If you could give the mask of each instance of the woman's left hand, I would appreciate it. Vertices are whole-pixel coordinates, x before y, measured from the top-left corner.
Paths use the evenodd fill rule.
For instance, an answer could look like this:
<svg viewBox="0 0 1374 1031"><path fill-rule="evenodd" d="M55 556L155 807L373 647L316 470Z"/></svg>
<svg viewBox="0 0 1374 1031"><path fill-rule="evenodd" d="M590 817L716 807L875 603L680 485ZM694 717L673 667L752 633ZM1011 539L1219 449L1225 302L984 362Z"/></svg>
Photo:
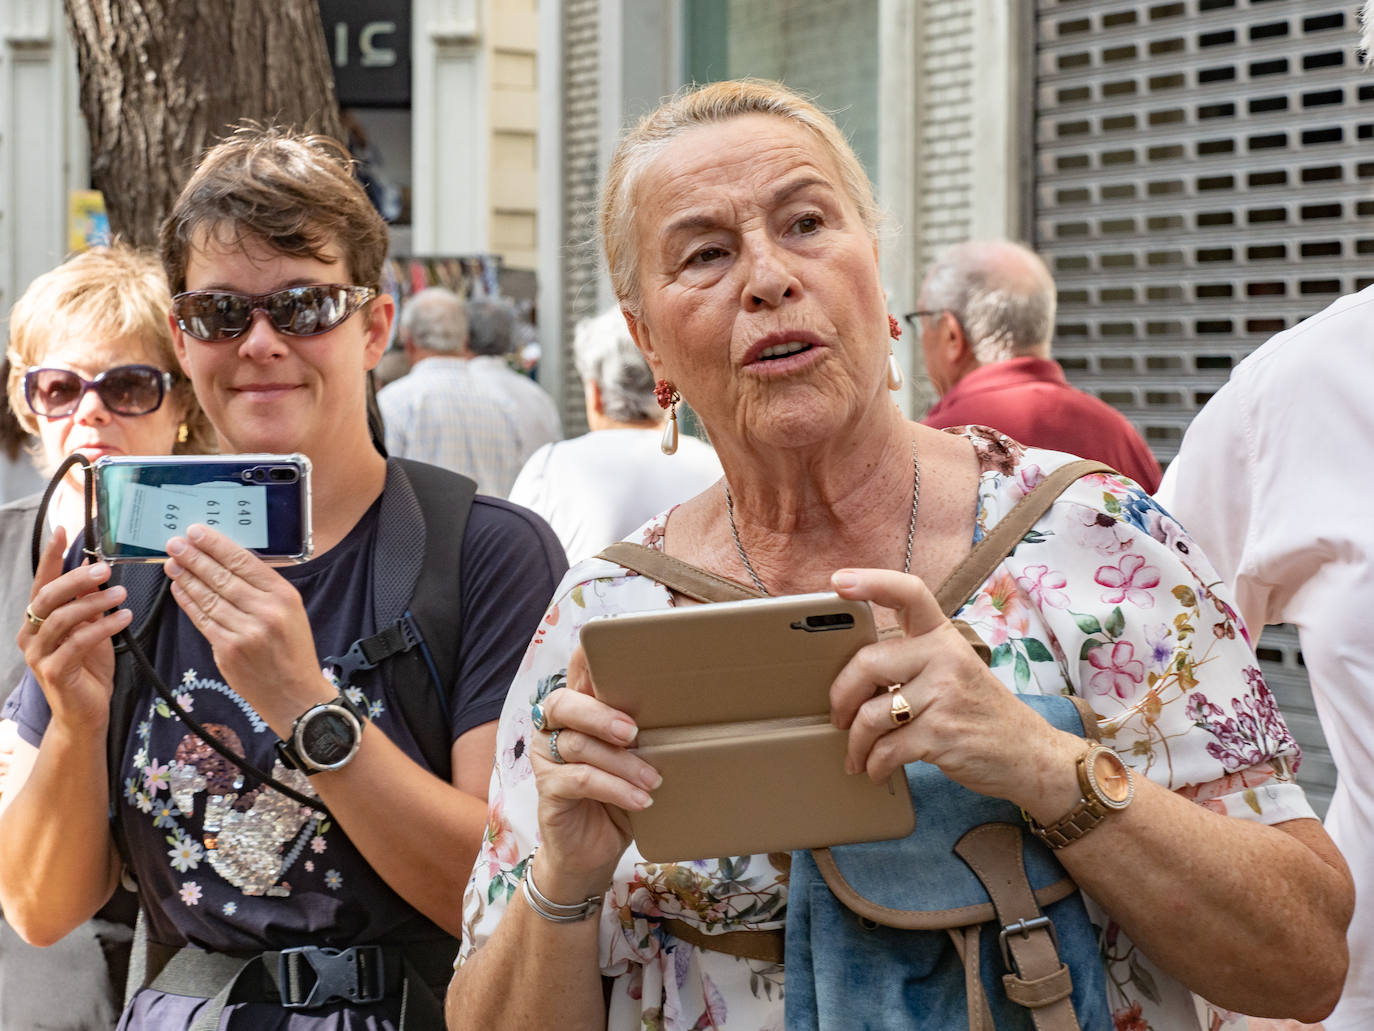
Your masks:
<svg viewBox="0 0 1374 1031"><path fill-rule="evenodd" d="M255 555L206 525L192 524L184 537L173 537L166 546L170 557L165 566L174 599L211 646L217 667L229 685L250 704L279 732L285 732L300 713L328 695L305 609L297 589Z"/></svg>
<svg viewBox="0 0 1374 1031"><path fill-rule="evenodd" d="M993 675L946 616L923 581L912 575L878 569L846 569L833 574L832 585L842 597L867 601L895 612L905 633L862 648L837 677L830 691L832 722L841 729L850 728L847 767L852 774L864 769L873 780L882 781L908 761L929 761L967 789L1025 806L1043 797L1051 779L1058 784L1085 748L1082 739L1057 730L1021 701ZM909 708L910 718L900 723L893 716L902 709L888 689L895 686Z"/></svg>

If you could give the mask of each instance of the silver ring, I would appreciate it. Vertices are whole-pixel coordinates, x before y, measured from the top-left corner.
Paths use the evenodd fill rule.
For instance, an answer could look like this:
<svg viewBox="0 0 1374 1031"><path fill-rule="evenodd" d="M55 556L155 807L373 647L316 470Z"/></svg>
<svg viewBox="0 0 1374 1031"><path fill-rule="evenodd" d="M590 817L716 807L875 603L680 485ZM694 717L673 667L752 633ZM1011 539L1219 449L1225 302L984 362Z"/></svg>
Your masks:
<svg viewBox="0 0 1374 1031"><path fill-rule="evenodd" d="M39 617L32 611L31 606L25 606L24 615L28 623L32 626L35 631L41 627L47 619L44 617Z"/></svg>
<svg viewBox="0 0 1374 1031"><path fill-rule="evenodd" d="M531 718L534 728L538 731L542 732L547 729L546 718L544 708L542 702L534 702L531 707Z"/></svg>
<svg viewBox="0 0 1374 1031"><path fill-rule="evenodd" d="M567 761L561 755L558 748L557 740L562 728L554 730L550 735L548 742L550 752L552 760L558 764L566 764Z"/></svg>

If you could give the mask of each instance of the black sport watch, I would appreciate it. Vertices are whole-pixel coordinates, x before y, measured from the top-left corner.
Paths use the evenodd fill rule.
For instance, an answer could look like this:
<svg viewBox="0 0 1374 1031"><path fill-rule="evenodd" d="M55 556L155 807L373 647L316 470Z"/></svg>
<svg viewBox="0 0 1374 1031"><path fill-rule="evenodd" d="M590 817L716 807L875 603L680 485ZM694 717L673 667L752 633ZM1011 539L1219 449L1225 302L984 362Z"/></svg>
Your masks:
<svg viewBox="0 0 1374 1031"><path fill-rule="evenodd" d="M290 736L276 745L278 754L284 764L309 776L322 771L338 770L350 762L359 748L366 716L341 693L333 700L313 706L295 720Z"/></svg>

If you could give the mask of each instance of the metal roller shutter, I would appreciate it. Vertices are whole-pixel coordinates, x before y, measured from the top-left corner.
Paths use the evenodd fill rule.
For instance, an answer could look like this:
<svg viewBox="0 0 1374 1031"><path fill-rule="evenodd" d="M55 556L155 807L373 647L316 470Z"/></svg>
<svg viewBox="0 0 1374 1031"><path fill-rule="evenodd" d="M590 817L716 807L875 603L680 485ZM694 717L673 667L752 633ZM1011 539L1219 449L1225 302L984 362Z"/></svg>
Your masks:
<svg viewBox="0 0 1374 1031"><path fill-rule="evenodd" d="M1035 0L1035 102L1033 156L1033 238L1058 280L1060 304L1055 351L1071 380L1125 412L1164 462L1173 457L1189 421L1245 355L1274 334L1371 282L1374 161L1367 141L1374 137L1374 84L1359 75L1355 3L1321 0ZM1336 776L1314 712L1295 633L1287 627L1267 630L1258 648L1266 676L1305 752L1300 779L1323 812Z"/></svg>
<svg viewBox="0 0 1374 1031"><path fill-rule="evenodd" d="M562 268L563 318L561 341L565 374L559 406L565 435L571 437L586 431L582 381L575 370L572 354L573 329L580 320L597 315L597 282L602 263L594 227L599 190L600 103L599 0L564 0L561 6L563 58L562 107L562 157L561 178L563 223L560 238L564 240Z"/></svg>

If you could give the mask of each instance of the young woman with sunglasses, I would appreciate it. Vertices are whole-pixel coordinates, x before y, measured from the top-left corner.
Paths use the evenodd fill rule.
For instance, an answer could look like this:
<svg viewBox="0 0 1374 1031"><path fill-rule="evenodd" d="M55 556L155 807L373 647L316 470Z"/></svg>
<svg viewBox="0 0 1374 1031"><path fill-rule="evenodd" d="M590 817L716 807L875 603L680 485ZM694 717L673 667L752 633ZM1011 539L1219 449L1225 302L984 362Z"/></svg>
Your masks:
<svg viewBox="0 0 1374 1031"><path fill-rule="evenodd" d="M78 451L93 459L105 454L199 453L213 450L213 433L176 361L168 320L170 293L156 257L120 244L85 251L34 280L10 311L8 401L17 421L40 442L34 461L47 476L69 455ZM122 891L95 919L81 926L52 951L44 952L23 943L8 924L0 924L0 1025L82 1031L110 1027L120 1007L134 901ZM30 544L41 493L0 507L0 611L17 623L31 593ZM49 526L63 528L68 543L80 532L84 515L82 470L73 467L57 490L49 509ZM8 697L26 669L25 657L13 637L0 635L0 700ZM18 728L10 719L0 720L0 793Z"/></svg>
<svg viewBox="0 0 1374 1031"><path fill-rule="evenodd" d="M383 458L368 432L366 374L386 348L395 302L378 292L387 231L333 141L270 129L243 129L209 151L188 183L162 231L163 264L173 291L172 328L175 351L227 452L303 453L311 460L315 557L299 565L271 568L208 527L195 525L168 541L171 600L157 612L152 654L160 676L218 741L311 803L307 806L215 753L142 684L121 755L115 803L122 848L109 831L104 740L114 659L107 639L131 620L126 610L107 612L121 588L93 594L109 571L101 563L59 575L51 549L43 558L21 639L33 673L22 685L15 767L25 778L0 816L0 905L29 940L53 941L100 902L125 864L136 878L148 925L148 975L121 1018L120 1031L179 1031L202 1026L237 1031L418 1031L444 1025L439 1000L450 977L463 894L485 825L497 718L510 682L566 563L553 531L531 514L492 497L473 500L461 540L461 574L433 602L462 641L454 673L438 686L448 717L411 727L403 700L436 689L431 677L398 660L348 674L330 660L377 633L391 552L403 541L431 541L455 530L444 519L422 518L410 492L416 470ZM435 469L424 475L459 489L461 478Z"/></svg>

